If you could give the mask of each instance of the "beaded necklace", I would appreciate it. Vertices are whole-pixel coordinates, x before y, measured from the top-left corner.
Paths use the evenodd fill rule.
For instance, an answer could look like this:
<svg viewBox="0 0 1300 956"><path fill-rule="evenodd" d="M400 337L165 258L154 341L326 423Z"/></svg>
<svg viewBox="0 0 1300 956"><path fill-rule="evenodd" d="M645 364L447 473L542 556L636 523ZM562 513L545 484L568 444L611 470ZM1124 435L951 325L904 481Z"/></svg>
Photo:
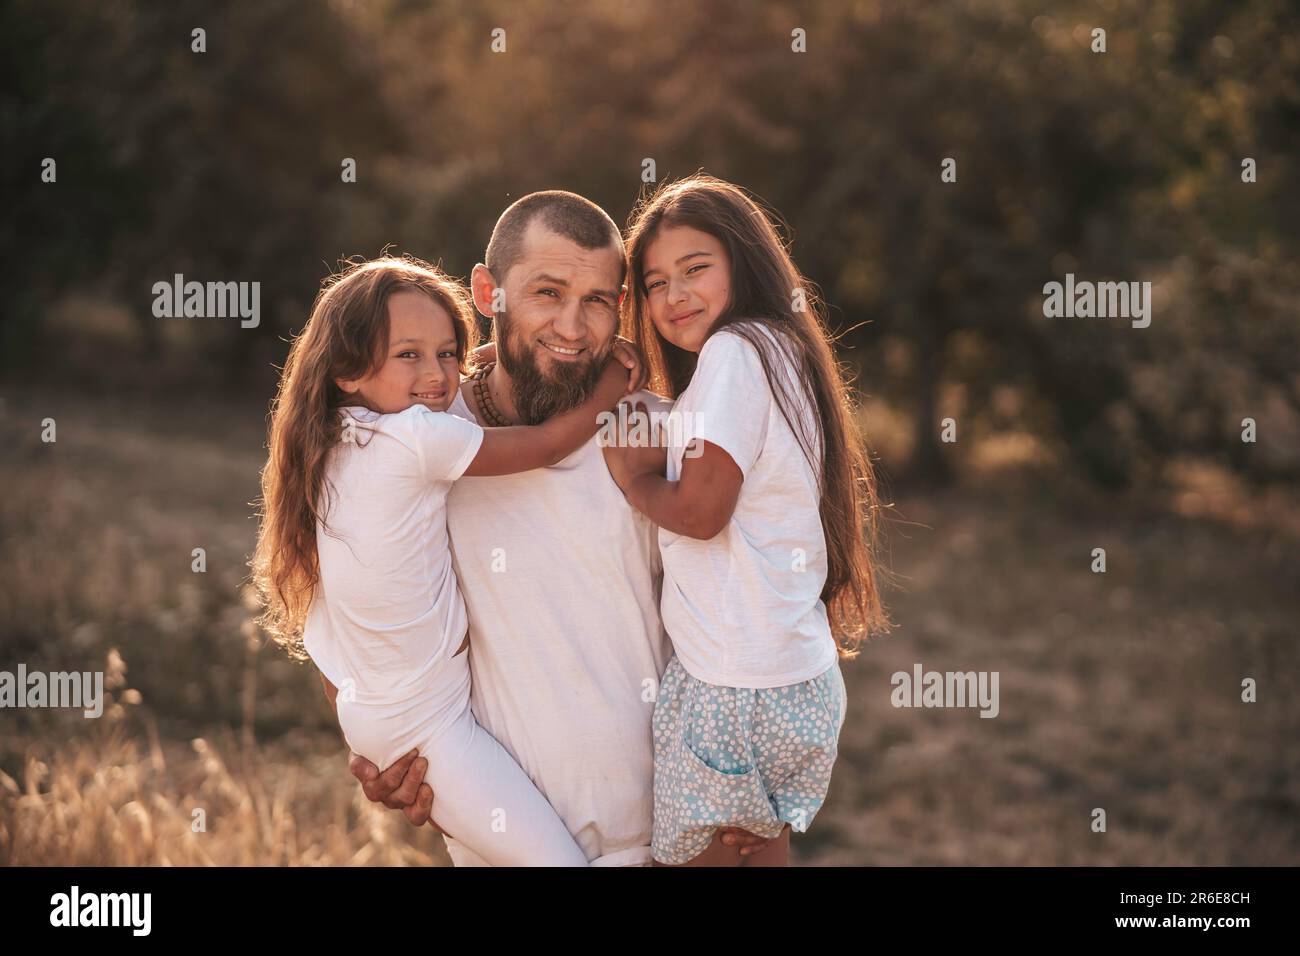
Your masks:
<svg viewBox="0 0 1300 956"><path fill-rule="evenodd" d="M499 411L494 403L487 385L487 377L494 368L496 362L485 364L471 375L472 390L480 411L490 427L507 427L511 424Z"/></svg>

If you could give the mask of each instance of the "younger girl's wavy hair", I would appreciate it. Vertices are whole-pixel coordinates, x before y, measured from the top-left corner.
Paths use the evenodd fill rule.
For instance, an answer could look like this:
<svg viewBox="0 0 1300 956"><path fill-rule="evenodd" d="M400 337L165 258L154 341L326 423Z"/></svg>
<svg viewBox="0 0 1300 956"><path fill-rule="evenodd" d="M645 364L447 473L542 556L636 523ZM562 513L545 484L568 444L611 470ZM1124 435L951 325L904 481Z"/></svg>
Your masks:
<svg viewBox="0 0 1300 956"><path fill-rule="evenodd" d="M759 204L736 185L700 173L666 185L644 197L632 213L627 240L631 292L624 305L631 334L650 364L652 388L674 399L683 392L693 376L698 356L665 340L650 319L644 275L646 249L664 226L686 226L711 235L723 245L730 259L730 301L709 332L710 337L725 327L742 336L757 349L771 393L821 485L820 517L827 548L828 573L822 594L842 657L853 658L869 633L887 631L891 626L877 589L875 559L880 513L874 473L855 419L850 388L834 355L823 303L814 285L799 273L773 221ZM778 346L794 364L798 394L792 394L788 376L779 373L780 357L773 352ZM796 411L806 399L816 416L818 434L808 434ZM794 308L797 290L802 293L803 310ZM770 339L756 323L775 334Z"/></svg>
<svg viewBox="0 0 1300 956"><path fill-rule="evenodd" d="M293 339L269 416L268 461L261 474L260 523L257 545L251 563L253 581L265 605L259 623L292 657L303 659L302 629L319 575L316 534L327 508L326 469L330 450L340 442L343 424L337 409L351 401L335 383L337 379L361 379L381 365L389 337L388 299L396 291L422 291L448 312L456 332L458 361L462 370L479 337L468 294L462 285L431 264L410 256L385 256L371 261L353 262L324 281L305 328Z"/></svg>

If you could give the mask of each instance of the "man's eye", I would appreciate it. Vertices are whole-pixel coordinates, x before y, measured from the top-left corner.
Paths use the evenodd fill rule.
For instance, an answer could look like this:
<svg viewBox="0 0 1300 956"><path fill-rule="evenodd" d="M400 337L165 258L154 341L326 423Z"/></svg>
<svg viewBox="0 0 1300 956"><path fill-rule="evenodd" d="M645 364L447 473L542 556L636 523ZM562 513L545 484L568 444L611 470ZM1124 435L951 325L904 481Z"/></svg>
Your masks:
<svg viewBox="0 0 1300 956"><path fill-rule="evenodd" d="M546 295L550 295L558 297L558 293L555 289L545 289L539 290L539 294Z"/></svg>
<svg viewBox="0 0 1300 956"><path fill-rule="evenodd" d="M603 297L599 296L591 296L588 301L600 304L608 307L608 300Z"/></svg>

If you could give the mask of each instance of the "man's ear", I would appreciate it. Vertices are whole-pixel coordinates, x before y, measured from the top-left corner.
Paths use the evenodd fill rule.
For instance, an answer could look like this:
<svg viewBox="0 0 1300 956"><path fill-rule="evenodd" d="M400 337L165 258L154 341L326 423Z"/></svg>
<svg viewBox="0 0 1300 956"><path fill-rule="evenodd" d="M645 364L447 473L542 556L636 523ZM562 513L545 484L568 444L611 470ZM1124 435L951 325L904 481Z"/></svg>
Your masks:
<svg viewBox="0 0 1300 956"><path fill-rule="evenodd" d="M476 309L481 315L490 319L495 319L496 315L493 309L493 298L499 286L494 276L483 263L478 263L473 268L470 281L472 295Z"/></svg>

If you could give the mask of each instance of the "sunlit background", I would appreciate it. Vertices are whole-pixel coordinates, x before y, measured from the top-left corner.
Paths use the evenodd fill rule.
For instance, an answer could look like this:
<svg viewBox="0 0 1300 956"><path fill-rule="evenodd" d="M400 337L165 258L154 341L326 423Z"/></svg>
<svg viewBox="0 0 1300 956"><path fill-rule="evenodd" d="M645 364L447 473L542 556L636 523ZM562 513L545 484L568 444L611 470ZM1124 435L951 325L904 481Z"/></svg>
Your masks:
<svg viewBox="0 0 1300 956"><path fill-rule="evenodd" d="M16 0L1 12L5 294L0 339L0 669L106 670L113 704L97 722L58 711L0 710L0 864L446 864L441 840L362 800L314 673L266 645L243 594L266 411L289 334L303 324L320 281L343 257L409 251L464 277L481 257L495 217L515 198L544 187L577 190L625 223L650 159L659 182L702 170L745 186L786 219L796 260L829 301L889 507L883 561L896 628L845 668L851 703L829 801L811 830L793 841L803 864L1294 864L1300 861L1300 224L1300 13L1284 0L1143 2L755 3L741 1L174 3ZM999 671L1001 714L893 709L889 675L919 662L927 669ZM1043 285L1070 273L1083 280L1151 282L1154 306L1148 329L1122 319L1044 318ZM261 282L261 322L154 317L152 286L179 273L188 280ZM1107 833L1089 829L1096 807L1107 810ZM1258 702L1241 701L1243 679L1257 682ZM1092 573L1094 548L1106 549L1106 573ZM41 182L45 158L57 160L57 181ZM57 442L40 440L45 418L57 422ZM206 573L190 570L197 547L207 550ZM956 160L956 182L941 181L943 160Z"/></svg>

